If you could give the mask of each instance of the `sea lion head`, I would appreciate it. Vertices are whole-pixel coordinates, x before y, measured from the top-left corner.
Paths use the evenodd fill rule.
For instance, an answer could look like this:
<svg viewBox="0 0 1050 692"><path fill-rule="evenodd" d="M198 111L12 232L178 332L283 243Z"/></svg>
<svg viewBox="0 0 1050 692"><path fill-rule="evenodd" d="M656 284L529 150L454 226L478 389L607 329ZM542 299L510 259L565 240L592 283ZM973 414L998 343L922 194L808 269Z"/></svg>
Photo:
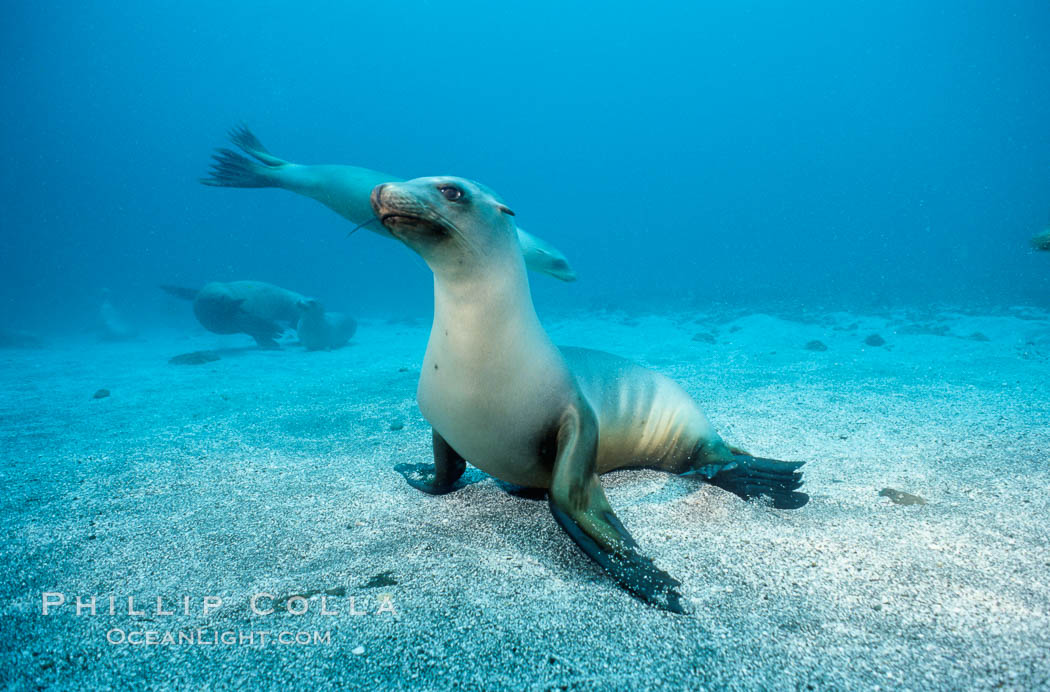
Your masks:
<svg viewBox="0 0 1050 692"><path fill-rule="evenodd" d="M302 315L322 316L325 312L324 306L318 299L303 297L296 302L296 308Z"/></svg>
<svg viewBox="0 0 1050 692"><path fill-rule="evenodd" d="M414 179L403 183L384 183L376 186L371 193L371 202L376 218L393 235L419 254L437 274L474 270L494 256L521 254L516 228L511 218L514 214L495 193L478 183L461 178L440 176Z"/></svg>

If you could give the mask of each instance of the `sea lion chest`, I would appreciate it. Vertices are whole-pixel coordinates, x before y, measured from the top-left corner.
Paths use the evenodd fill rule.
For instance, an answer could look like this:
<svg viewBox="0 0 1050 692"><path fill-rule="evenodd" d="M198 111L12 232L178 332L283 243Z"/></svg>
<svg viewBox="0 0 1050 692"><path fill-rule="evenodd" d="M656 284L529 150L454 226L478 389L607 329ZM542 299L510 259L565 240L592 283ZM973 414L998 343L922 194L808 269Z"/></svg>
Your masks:
<svg viewBox="0 0 1050 692"><path fill-rule="evenodd" d="M465 329L463 323L445 324L436 320L425 355L417 393L420 408L424 416L451 447L473 465L502 480L528 487L549 487L554 451L553 437L560 414L576 394L574 382L560 355L543 333L541 337L513 329L479 338L477 330Z"/></svg>

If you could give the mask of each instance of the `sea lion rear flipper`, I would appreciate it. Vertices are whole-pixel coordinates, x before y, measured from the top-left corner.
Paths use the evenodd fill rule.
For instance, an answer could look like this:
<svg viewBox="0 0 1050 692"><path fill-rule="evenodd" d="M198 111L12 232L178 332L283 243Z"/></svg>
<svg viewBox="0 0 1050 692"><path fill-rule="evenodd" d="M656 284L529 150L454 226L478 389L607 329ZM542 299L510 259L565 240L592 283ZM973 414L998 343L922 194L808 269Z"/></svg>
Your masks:
<svg viewBox="0 0 1050 692"><path fill-rule="evenodd" d="M746 500L761 496L766 496L772 499L774 508L785 509L798 509L809 501L809 495L797 491L802 485L802 472L798 470L805 462L790 462L761 458L740 454L734 454L734 463L718 471L709 479L710 483L729 491Z"/></svg>
<svg viewBox="0 0 1050 692"><path fill-rule="evenodd" d="M243 123L229 130L229 139L242 150L266 165L271 167L287 165L289 162L272 155L261 142L258 137Z"/></svg>
<svg viewBox="0 0 1050 692"><path fill-rule="evenodd" d="M215 151L209 177L200 179L201 183L208 186L219 186L243 188L258 188L281 187L278 177L274 172L278 167L270 166L251 159L228 148L220 148Z"/></svg>
<svg viewBox="0 0 1050 692"><path fill-rule="evenodd" d="M398 464L394 467L412 487L432 495L440 495L449 493L468 485L460 479L467 467L464 458L456 452L435 429L432 433L434 465L418 464Z"/></svg>
<svg viewBox="0 0 1050 692"><path fill-rule="evenodd" d="M191 301L195 300L199 292L198 289L167 285L160 285L160 288L172 296L182 299Z"/></svg>
<svg viewBox="0 0 1050 692"><path fill-rule="evenodd" d="M683 613L677 588L681 584L640 552L637 544L613 512L604 493L596 472L597 442L597 423L593 412L586 406L575 405L569 408L563 417L557 435L557 452L549 496L549 504L554 518L585 553L597 562L626 589L642 600L675 613Z"/></svg>
<svg viewBox="0 0 1050 692"><path fill-rule="evenodd" d="M279 350L280 346L275 340L284 333L285 329L273 321L250 314L240 307L243 300L230 301L236 304L235 308L237 312L236 321L239 329L254 338L260 348L267 350Z"/></svg>
<svg viewBox="0 0 1050 692"><path fill-rule="evenodd" d="M280 345L273 337L254 335L252 335L260 349L265 350L280 350Z"/></svg>

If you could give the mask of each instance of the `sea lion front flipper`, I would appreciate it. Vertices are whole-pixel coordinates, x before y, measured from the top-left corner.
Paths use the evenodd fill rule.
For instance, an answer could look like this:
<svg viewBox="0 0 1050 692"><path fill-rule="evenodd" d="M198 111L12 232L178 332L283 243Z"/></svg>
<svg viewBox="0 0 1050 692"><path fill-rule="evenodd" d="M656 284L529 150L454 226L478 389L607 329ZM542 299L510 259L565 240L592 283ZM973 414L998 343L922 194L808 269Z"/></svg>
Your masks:
<svg viewBox="0 0 1050 692"><path fill-rule="evenodd" d="M245 299L237 299L227 298L221 301L221 308L227 315L226 321L236 324L238 331L252 336L260 348L264 350L280 350L280 345L275 340L284 333L285 329L276 322L253 314L244 309Z"/></svg>
<svg viewBox="0 0 1050 692"><path fill-rule="evenodd" d="M548 493L546 489L521 486L497 479L496 481L497 485L510 495L522 499L534 501L542 501L547 499Z"/></svg>
<svg viewBox="0 0 1050 692"><path fill-rule="evenodd" d="M680 583L658 567L639 551L637 544L612 511L596 473L597 441L597 421L589 407L577 405L569 407L561 420L557 436L557 452L549 496L549 504L554 518L585 553L597 562L626 589L642 600L675 613L683 613L677 588Z"/></svg>
<svg viewBox="0 0 1050 692"><path fill-rule="evenodd" d="M433 435L433 448L434 464L398 464L394 467L412 487L432 495L440 495L449 493L468 485L460 479L467 467L464 458L456 452L435 429Z"/></svg>

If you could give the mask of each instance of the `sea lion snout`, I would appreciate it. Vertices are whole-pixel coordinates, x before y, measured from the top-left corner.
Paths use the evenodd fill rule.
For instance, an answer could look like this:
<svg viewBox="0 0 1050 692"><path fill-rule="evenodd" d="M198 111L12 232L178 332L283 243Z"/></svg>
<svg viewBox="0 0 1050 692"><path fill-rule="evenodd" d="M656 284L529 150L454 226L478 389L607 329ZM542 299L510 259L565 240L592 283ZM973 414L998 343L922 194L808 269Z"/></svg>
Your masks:
<svg viewBox="0 0 1050 692"><path fill-rule="evenodd" d="M389 183L382 183L374 187L370 198L373 211L382 223L385 217L394 216L422 216L428 208L415 195L408 191L403 190L400 186Z"/></svg>
<svg viewBox="0 0 1050 692"><path fill-rule="evenodd" d="M370 203L374 212L378 218L380 216L380 210L383 191L388 185L385 183L381 183L374 187L370 195Z"/></svg>
<svg viewBox="0 0 1050 692"><path fill-rule="evenodd" d="M434 211L430 204L411 187L393 183L383 183L374 187L370 197L373 213L380 223L396 237L411 245L422 240L430 242L448 237L451 230L446 220L439 214Z"/></svg>

